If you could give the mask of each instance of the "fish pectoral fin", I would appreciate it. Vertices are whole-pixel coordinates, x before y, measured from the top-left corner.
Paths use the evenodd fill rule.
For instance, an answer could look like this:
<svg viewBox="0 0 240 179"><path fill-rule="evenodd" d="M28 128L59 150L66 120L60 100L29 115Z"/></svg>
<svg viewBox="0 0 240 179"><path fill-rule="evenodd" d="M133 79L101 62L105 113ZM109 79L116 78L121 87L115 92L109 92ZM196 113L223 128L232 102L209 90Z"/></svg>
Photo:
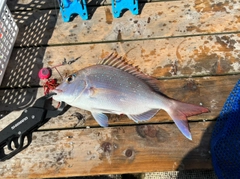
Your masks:
<svg viewBox="0 0 240 179"><path fill-rule="evenodd" d="M148 111L147 111L143 113L135 115L130 115L132 114L127 115L128 117L136 122L139 122L149 120L160 110L158 109L153 109Z"/></svg>
<svg viewBox="0 0 240 179"><path fill-rule="evenodd" d="M108 119L107 115L106 115L102 113L95 112L91 112L93 117L94 117L94 118L98 123L99 125L103 127L107 127L108 125Z"/></svg>

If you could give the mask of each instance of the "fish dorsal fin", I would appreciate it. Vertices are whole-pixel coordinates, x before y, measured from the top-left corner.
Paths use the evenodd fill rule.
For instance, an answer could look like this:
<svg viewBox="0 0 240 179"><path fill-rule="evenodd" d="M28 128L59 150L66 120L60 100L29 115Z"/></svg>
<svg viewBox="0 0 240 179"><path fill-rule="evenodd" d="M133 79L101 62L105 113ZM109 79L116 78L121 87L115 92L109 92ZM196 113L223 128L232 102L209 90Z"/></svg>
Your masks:
<svg viewBox="0 0 240 179"><path fill-rule="evenodd" d="M154 91L159 92L160 92L159 88L156 86L157 82L157 79L148 75L147 75L140 71L140 70L137 66L133 66L133 65L128 63L122 56L118 57L118 55L114 53L112 53L107 57L101 60L100 60L98 64L103 65L111 66L119 69L135 76L140 79L141 79L147 83Z"/></svg>

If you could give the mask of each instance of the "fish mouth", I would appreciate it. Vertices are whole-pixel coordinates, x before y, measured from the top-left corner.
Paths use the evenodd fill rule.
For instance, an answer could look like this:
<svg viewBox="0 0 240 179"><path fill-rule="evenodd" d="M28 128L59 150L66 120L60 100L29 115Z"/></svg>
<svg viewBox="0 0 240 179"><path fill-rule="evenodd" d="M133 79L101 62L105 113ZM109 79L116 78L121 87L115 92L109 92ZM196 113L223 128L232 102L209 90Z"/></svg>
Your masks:
<svg viewBox="0 0 240 179"><path fill-rule="evenodd" d="M55 95L57 95L57 93L52 91L48 93L44 96L48 99L51 98Z"/></svg>
<svg viewBox="0 0 240 179"><path fill-rule="evenodd" d="M62 93L63 91L63 90L55 88L56 89L54 89L50 92L54 93L59 94L57 93Z"/></svg>
<svg viewBox="0 0 240 179"><path fill-rule="evenodd" d="M63 93L63 90L58 89L54 89L49 93L53 94L52 98L57 101L62 101L62 100L58 98L61 98L61 93Z"/></svg>

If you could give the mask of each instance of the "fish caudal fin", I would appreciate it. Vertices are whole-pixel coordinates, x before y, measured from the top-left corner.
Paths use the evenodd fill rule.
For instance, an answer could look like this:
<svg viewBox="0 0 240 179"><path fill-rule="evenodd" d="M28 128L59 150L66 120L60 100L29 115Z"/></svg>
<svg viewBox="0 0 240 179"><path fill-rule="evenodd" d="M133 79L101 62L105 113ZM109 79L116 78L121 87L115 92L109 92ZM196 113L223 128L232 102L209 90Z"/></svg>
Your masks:
<svg viewBox="0 0 240 179"><path fill-rule="evenodd" d="M170 108L167 111L167 112L173 120L179 129L185 137L191 140L192 140L191 132L190 131L188 122L187 117L200 114L203 113L210 112L208 109L200 106L184 103L178 101L172 100L172 104Z"/></svg>

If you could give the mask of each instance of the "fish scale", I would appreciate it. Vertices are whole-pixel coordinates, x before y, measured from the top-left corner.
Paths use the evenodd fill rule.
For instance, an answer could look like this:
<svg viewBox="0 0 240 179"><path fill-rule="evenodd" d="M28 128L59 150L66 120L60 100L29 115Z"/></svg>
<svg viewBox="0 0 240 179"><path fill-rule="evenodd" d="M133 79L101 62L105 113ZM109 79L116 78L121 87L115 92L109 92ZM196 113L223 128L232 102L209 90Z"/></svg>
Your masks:
<svg viewBox="0 0 240 179"><path fill-rule="evenodd" d="M108 117L103 113L124 114L136 122L140 122L149 120L161 109L165 110L174 121L177 126L184 136L191 140L192 139L187 119L187 117L204 113L209 111L208 109L200 106L180 102L170 98L162 94L157 86L157 79L154 78L143 73L136 67L129 64L121 57L118 57L115 53L110 55L99 62L100 63L80 70L77 72L71 75L52 92L57 93L52 98L57 101L62 101L68 104L91 112L93 116L100 126L104 127L108 127Z"/></svg>
<svg viewBox="0 0 240 179"><path fill-rule="evenodd" d="M88 78L89 80L89 85L95 86L97 88L105 88L112 89L120 91L124 91L122 92L124 93L129 90L130 93L135 93L138 91L139 93L137 94L141 95L140 91L141 92L142 92L143 86L147 89L150 89L148 85L147 85L139 79L137 79L133 76L125 72L123 75L121 70L116 69L112 67L106 66L102 66L103 71L106 71L102 73L92 74L90 74ZM95 73L90 71L89 73ZM118 74L116 72L117 70Z"/></svg>
<svg viewBox="0 0 240 179"><path fill-rule="evenodd" d="M108 107L109 111L110 110L116 111L116 108L121 111L123 111L126 107L130 108L133 114L139 113L138 111L134 112L134 111L136 107L141 108L146 111L147 111L150 105L154 106L152 99L154 93L148 93L146 94L143 87L144 86L146 90L150 90L149 86L139 79L137 79L133 76L132 75L115 68L107 66L102 66L103 71L106 71L102 74L97 72L97 76L101 76L100 78L96 78L95 76L95 72L91 72L91 69L88 68L86 73L94 73L88 76L88 85L96 89L98 89L113 90L114 92L105 93L103 92L104 91L98 92L102 94L96 97L100 100L111 103L111 106ZM120 99L124 98L125 103L117 103L113 103L111 99L116 100L116 96L115 95L123 96L118 98L120 102L122 101ZM149 104L145 106L140 103L145 102ZM108 77L112 75L110 74L115 74L110 78ZM136 103L133 107L132 103L134 102ZM96 103L98 105L99 105L97 101ZM94 97L95 99L95 94ZM113 95L115 96L110 96Z"/></svg>

